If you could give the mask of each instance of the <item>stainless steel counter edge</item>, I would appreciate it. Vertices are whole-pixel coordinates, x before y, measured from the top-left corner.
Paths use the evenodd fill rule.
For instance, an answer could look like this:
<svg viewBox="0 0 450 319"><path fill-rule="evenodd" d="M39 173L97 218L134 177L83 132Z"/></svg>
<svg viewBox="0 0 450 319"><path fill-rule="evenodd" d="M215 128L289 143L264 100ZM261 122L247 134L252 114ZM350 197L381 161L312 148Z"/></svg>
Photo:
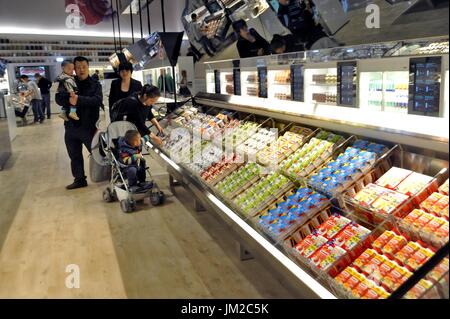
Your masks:
<svg viewBox="0 0 450 319"><path fill-rule="evenodd" d="M173 177L180 181L188 190L192 192L205 208L216 213L224 222L230 226L239 239L252 254L256 258L261 261L272 270L274 270L274 275L283 285L287 289L297 298L324 299L337 299L334 295L320 283L309 274L302 269L271 243L249 225L237 214L230 209L220 200L204 185L198 181L186 170L174 162L152 143L147 142L151 153Z"/></svg>
<svg viewBox="0 0 450 319"><path fill-rule="evenodd" d="M346 132L350 134L361 135L378 139L384 139L392 142L416 147L420 147L442 153L449 154L448 146L449 140L446 138L415 133L375 126L356 123L331 119L318 116L308 115L304 115L283 111L245 105L240 105L228 102L227 96L207 93L199 93L196 97L196 101L201 104L219 107L232 110L256 114L283 120L312 125L328 129L332 129ZM315 124L319 122L321 125Z"/></svg>

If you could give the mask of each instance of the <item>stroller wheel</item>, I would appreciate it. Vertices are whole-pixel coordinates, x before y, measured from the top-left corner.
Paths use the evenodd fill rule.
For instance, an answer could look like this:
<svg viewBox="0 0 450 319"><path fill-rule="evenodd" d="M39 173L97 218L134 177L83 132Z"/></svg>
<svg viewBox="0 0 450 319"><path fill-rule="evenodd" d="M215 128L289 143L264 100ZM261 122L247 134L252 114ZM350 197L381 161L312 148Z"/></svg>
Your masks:
<svg viewBox="0 0 450 319"><path fill-rule="evenodd" d="M135 203L129 200L122 200L120 203L122 211L125 213L132 213L136 208L136 207Z"/></svg>
<svg viewBox="0 0 450 319"><path fill-rule="evenodd" d="M108 186L103 192L103 200L108 203L113 202L115 199L115 195Z"/></svg>
<svg viewBox="0 0 450 319"><path fill-rule="evenodd" d="M150 197L150 201L153 206L158 206L164 204L165 200L165 194L161 191L159 189L152 192L151 191Z"/></svg>

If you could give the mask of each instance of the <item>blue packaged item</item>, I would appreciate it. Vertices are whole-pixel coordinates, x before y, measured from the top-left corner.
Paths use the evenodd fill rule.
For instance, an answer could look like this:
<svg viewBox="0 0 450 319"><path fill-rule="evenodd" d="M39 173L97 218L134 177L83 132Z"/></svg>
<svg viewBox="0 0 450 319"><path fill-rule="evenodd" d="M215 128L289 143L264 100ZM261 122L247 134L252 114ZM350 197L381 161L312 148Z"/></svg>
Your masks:
<svg viewBox="0 0 450 319"><path fill-rule="evenodd" d="M342 164L340 163L342 162L337 161L333 161L329 163L326 167L326 168L331 170L332 171L339 169Z"/></svg>
<svg viewBox="0 0 450 319"><path fill-rule="evenodd" d="M352 147L348 147L345 152L344 154L346 154L352 158L356 156L358 156L358 155L361 151L360 149Z"/></svg>
<svg viewBox="0 0 450 319"><path fill-rule="evenodd" d="M298 201L313 194L314 192L314 191L308 188L301 188L297 190L296 194L298 198Z"/></svg>
<svg viewBox="0 0 450 319"><path fill-rule="evenodd" d="M364 149L368 149L366 148L368 147L370 142L365 140L357 140L353 145L354 148Z"/></svg>

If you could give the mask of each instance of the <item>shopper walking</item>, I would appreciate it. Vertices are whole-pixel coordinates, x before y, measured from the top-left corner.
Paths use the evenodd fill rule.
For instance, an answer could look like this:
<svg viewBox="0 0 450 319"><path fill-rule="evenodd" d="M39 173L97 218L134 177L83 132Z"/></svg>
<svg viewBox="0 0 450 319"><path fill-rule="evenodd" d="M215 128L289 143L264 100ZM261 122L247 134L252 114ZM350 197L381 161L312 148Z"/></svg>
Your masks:
<svg viewBox="0 0 450 319"><path fill-rule="evenodd" d="M100 81L99 70L95 70L94 74L92 75L92 79L96 81Z"/></svg>
<svg viewBox="0 0 450 319"><path fill-rule="evenodd" d="M36 82L40 90L42 98L42 107L44 115L47 114L47 119L51 119L51 109L50 94L50 90L52 86L52 82L38 73L36 73L35 76Z"/></svg>
<svg viewBox="0 0 450 319"><path fill-rule="evenodd" d="M66 187L69 190L80 188L88 186L85 175L83 153L83 145L91 152L91 142L97 130L96 125L99 119L99 114L103 99L102 87L100 83L89 76L89 61L84 57L76 57L74 60L76 77L75 78L78 88L78 94L73 93L61 92L56 94L56 103L61 106L67 105L67 103L77 107L78 121L71 119L65 122L65 142L69 157L70 157L72 174L74 178L74 182Z"/></svg>
<svg viewBox="0 0 450 319"><path fill-rule="evenodd" d="M112 82L110 91L109 100L109 108L111 109L114 104L118 101L122 99L126 98L134 94L134 93L141 92L142 88L142 83L139 81L132 78L133 68L132 64L130 62L126 62L120 64L118 68L120 79L117 79Z"/></svg>
<svg viewBox="0 0 450 319"><path fill-rule="evenodd" d="M28 91L25 93L25 97L30 97L31 99L31 103L34 116L34 123L40 122L41 124L45 119L45 117L42 108L42 98L41 93L38 86L37 85L34 81L31 81L27 75L23 75L20 77L20 81L27 85Z"/></svg>

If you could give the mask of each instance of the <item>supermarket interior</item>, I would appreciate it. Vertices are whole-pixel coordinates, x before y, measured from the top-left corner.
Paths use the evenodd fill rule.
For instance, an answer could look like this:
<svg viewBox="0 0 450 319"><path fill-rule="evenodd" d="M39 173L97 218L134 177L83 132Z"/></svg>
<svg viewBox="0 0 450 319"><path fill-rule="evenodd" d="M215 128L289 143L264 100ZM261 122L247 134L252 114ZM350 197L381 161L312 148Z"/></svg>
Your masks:
<svg viewBox="0 0 450 319"><path fill-rule="evenodd" d="M449 1L435 0L69 0L16 1L0 0L0 299L142 299L449 299Z"/></svg>

